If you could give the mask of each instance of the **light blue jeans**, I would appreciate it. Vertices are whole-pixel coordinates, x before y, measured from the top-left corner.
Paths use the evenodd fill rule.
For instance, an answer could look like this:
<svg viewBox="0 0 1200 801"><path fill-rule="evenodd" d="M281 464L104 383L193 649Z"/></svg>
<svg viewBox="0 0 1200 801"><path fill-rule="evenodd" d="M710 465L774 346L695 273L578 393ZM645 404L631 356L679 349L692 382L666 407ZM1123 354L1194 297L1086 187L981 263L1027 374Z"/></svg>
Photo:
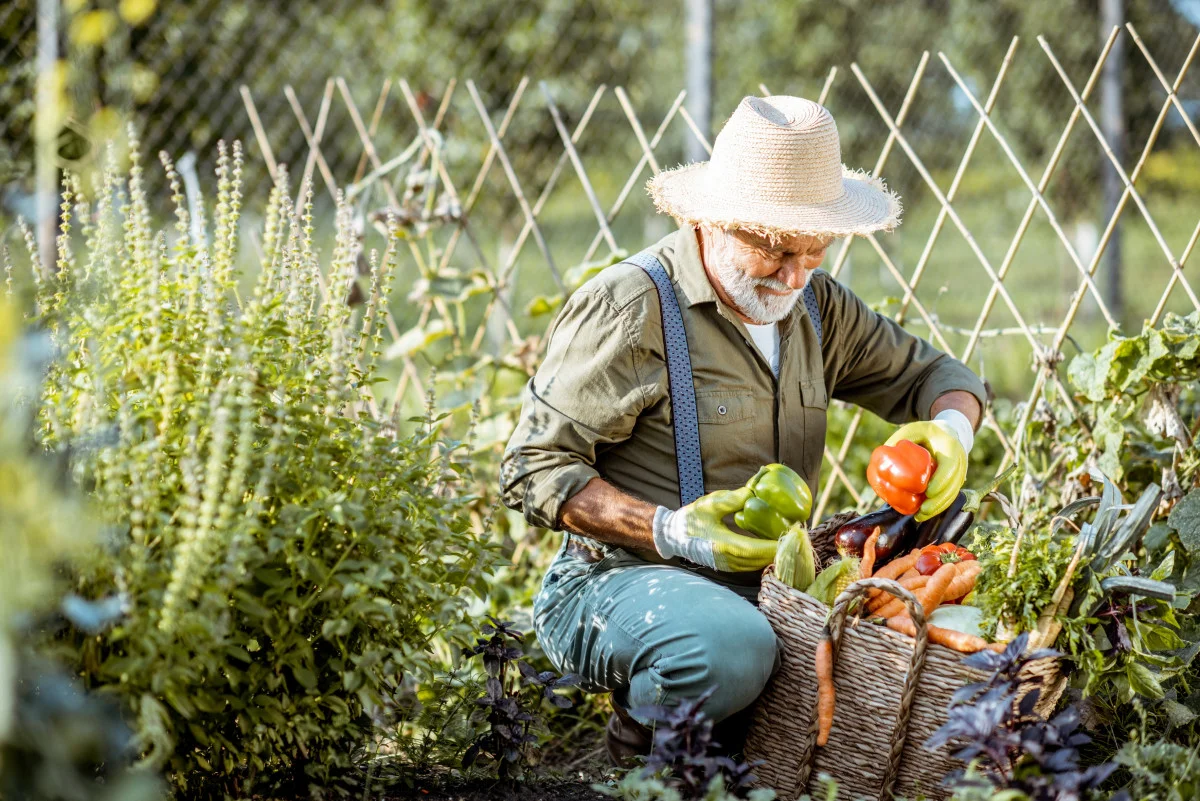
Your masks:
<svg viewBox="0 0 1200 801"><path fill-rule="evenodd" d="M682 568L649 563L632 553L612 546L601 546L602 560L590 563L566 552L568 534L545 576L534 602L534 628L544 650L560 672L580 674L586 692L613 692L613 701L628 710L643 705L670 705L697 697L714 684L717 689L703 710L718 722L754 703L779 663L778 643L769 623L752 602L758 588L724 586Z"/></svg>

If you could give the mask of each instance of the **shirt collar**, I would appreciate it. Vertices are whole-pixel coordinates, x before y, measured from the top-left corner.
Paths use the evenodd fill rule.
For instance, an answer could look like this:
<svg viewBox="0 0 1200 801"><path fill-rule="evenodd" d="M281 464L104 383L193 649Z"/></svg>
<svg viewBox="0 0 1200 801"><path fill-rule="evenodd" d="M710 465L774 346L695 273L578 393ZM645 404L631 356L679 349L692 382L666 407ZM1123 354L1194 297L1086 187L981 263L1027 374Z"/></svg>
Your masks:
<svg viewBox="0 0 1200 801"><path fill-rule="evenodd" d="M696 229L691 224L685 223L680 225L675 241L676 273L675 277L688 307L708 302L720 303L719 298L709 279L702 263Z"/></svg>

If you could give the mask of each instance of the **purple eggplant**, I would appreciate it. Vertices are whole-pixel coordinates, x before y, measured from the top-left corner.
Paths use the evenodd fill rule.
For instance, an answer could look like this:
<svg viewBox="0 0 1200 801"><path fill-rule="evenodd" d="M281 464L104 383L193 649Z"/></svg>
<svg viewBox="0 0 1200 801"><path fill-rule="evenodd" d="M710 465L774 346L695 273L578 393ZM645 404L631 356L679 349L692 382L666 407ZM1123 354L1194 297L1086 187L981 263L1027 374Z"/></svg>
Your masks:
<svg viewBox="0 0 1200 801"><path fill-rule="evenodd" d="M888 505L878 510L845 523L838 530L835 535L835 544L840 553L861 558L866 541L877 527L881 530L876 545L876 567L881 566L905 549L911 549L917 533L917 525L912 515L903 515Z"/></svg>
<svg viewBox="0 0 1200 801"><path fill-rule="evenodd" d="M999 486L1015 469L1016 465L1012 465L979 490L966 489L960 492L950 507L940 514L923 522L919 526L915 547L923 547L930 544L958 543L970 528L984 498L996 490Z"/></svg>

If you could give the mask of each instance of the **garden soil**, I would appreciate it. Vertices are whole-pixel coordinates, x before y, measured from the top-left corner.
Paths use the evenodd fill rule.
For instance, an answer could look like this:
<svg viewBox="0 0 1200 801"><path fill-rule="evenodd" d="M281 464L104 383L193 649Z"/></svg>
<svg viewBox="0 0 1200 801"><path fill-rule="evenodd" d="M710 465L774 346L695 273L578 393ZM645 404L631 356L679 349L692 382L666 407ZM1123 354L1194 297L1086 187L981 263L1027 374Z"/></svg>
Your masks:
<svg viewBox="0 0 1200 801"><path fill-rule="evenodd" d="M591 789L590 783L574 781L545 779L530 782L508 785L494 781L473 781L447 785L433 789L418 789L387 797L389 801L403 799L416 799L422 801L600 801L606 797Z"/></svg>

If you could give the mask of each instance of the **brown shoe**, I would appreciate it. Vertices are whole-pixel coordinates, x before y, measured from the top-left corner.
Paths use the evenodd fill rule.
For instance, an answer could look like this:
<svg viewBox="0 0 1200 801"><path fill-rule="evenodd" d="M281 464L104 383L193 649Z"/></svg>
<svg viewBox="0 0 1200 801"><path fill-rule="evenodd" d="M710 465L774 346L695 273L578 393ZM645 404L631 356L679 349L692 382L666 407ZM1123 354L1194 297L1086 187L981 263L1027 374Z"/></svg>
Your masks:
<svg viewBox="0 0 1200 801"><path fill-rule="evenodd" d="M606 749L611 763L617 767L629 768L637 765L635 757L648 755L651 749L653 738L651 729L635 720L629 713L617 704L612 703L613 711L606 726Z"/></svg>

